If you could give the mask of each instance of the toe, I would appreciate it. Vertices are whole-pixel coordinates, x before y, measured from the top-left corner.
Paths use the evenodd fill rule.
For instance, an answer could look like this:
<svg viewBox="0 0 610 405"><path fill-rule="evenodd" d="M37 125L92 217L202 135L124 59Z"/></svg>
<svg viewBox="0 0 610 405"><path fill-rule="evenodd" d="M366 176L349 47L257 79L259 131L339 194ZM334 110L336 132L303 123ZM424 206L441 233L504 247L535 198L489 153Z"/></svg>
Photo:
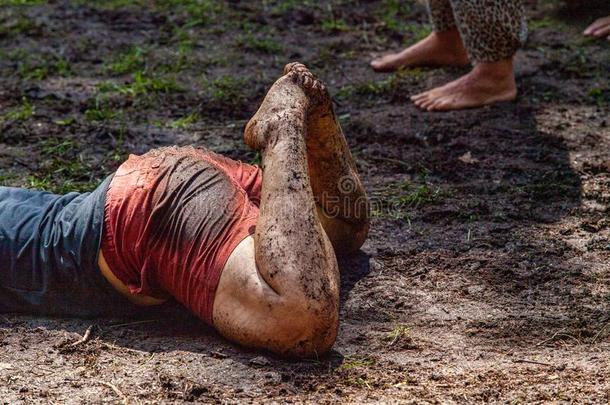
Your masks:
<svg viewBox="0 0 610 405"><path fill-rule="evenodd" d="M422 108L426 108L427 104L428 105L434 100L430 95L426 95L424 98L417 100L417 105L421 107Z"/></svg>
<svg viewBox="0 0 610 405"><path fill-rule="evenodd" d="M418 106L421 106L426 100L427 102L427 97L423 96L424 97L415 98L417 99L412 98L413 103Z"/></svg>
<svg viewBox="0 0 610 405"><path fill-rule="evenodd" d="M437 100L436 98L428 98L421 104L421 108L428 110Z"/></svg>
<svg viewBox="0 0 610 405"><path fill-rule="evenodd" d="M448 110L451 103L451 98L449 97L442 97L438 99L430 106L430 111L444 111Z"/></svg>
<svg viewBox="0 0 610 405"><path fill-rule="evenodd" d="M425 109L428 111L434 111L436 110L436 106L439 104L440 100L439 99L435 99L426 105Z"/></svg>
<svg viewBox="0 0 610 405"><path fill-rule="evenodd" d="M302 84L307 88L312 88L314 83L314 81L310 75L303 75L302 78Z"/></svg>
<svg viewBox="0 0 610 405"><path fill-rule="evenodd" d="M293 68L298 62L293 62L286 64L283 71L284 74L287 74L291 72Z"/></svg>
<svg viewBox="0 0 610 405"><path fill-rule="evenodd" d="M370 64L373 70L378 71L383 71L384 69L384 63L382 59L376 59L370 62Z"/></svg>
<svg viewBox="0 0 610 405"><path fill-rule="evenodd" d="M301 69L306 69L306 66L299 62L293 62L286 64L284 68L284 74L287 74L293 71Z"/></svg>
<svg viewBox="0 0 610 405"><path fill-rule="evenodd" d="M414 103L417 107L422 108L423 108L424 103L428 102L427 101L427 98L423 98L423 99L414 100Z"/></svg>
<svg viewBox="0 0 610 405"><path fill-rule="evenodd" d="M429 92L430 91L426 91L426 92L419 93L412 96L409 98L413 101L420 100L426 98Z"/></svg>

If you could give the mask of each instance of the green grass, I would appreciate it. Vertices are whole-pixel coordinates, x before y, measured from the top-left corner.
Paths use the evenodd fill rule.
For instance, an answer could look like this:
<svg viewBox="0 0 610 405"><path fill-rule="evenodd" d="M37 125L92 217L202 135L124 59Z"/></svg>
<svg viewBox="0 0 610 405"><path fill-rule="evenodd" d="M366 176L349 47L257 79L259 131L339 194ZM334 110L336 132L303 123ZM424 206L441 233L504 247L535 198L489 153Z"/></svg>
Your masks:
<svg viewBox="0 0 610 405"><path fill-rule="evenodd" d="M386 335L384 339L391 346L400 347L404 349L413 349L417 347L413 342L411 335L411 329L407 325L401 324L397 324L395 328Z"/></svg>
<svg viewBox="0 0 610 405"><path fill-rule="evenodd" d="M376 15L384 24L386 28L399 32L403 32L407 26L405 22L409 17L412 12L412 8L411 3L401 0L384 0L378 10Z"/></svg>
<svg viewBox="0 0 610 405"><path fill-rule="evenodd" d="M0 186L11 186L13 181L19 177L15 174L13 173L9 173L3 172L5 173L0 174Z"/></svg>
<svg viewBox="0 0 610 405"><path fill-rule="evenodd" d="M260 153L260 152L257 151L254 156L248 163L251 165L263 166L262 165L262 157Z"/></svg>
<svg viewBox="0 0 610 405"><path fill-rule="evenodd" d="M27 98L23 97L22 100L21 105L17 107L10 110L2 116L0 116L0 121L24 121L32 117L35 113L35 107L29 102Z"/></svg>
<svg viewBox="0 0 610 405"><path fill-rule="evenodd" d="M343 362L337 369L338 371L345 370L350 370L358 368L368 368L373 366L377 363L373 358L365 356L346 356Z"/></svg>
<svg viewBox="0 0 610 405"><path fill-rule="evenodd" d="M76 119L72 117L67 117L69 118L55 120L54 122L56 125L63 126L69 126L75 123L76 121Z"/></svg>
<svg viewBox="0 0 610 405"><path fill-rule="evenodd" d="M373 387L370 380L365 376L360 376L356 377L352 376L346 379L346 383L349 385L367 389L369 390L373 389Z"/></svg>
<svg viewBox="0 0 610 405"><path fill-rule="evenodd" d="M398 183L395 189L398 194L393 197L393 200L403 206L415 207L416 208L425 204L437 201L440 194L440 189L433 190L428 183L426 183L419 185L415 185L409 182L401 182L403 183Z"/></svg>
<svg viewBox="0 0 610 405"><path fill-rule="evenodd" d="M206 94L215 102L222 104L238 104L246 98L244 91L246 87L247 81L243 78L230 75L224 75L217 78L210 80L204 77L202 83L206 91Z"/></svg>
<svg viewBox="0 0 610 405"><path fill-rule="evenodd" d="M69 63L66 59L50 57L52 58L44 58L40 60L34 60L27 58L23 59L18 65L18 74L22 79L29 80L43 80L50 76L57 75L57 76L66 77L70 75L72 71Z"/></svg>
<svg viewBox="0 0 610 405"><path fill-rule="evenodd" d="M217 20L219 14L223 13L226 9L225 2L217 0L158 0L154 1L140 0L73 0L74 4L110 10L116 10L125 8L138 9L145 11L163 13L169 13L186 16L186 21L183 28L190 28L209 24Z"/></svg>
<svg viewBox="0 0 610 405"><path fill-rule="evenodd" d="M190 114L172 122L168 125L170 128L177 129L184 129L190 125L198 121L200 118L199 114L196 112L194 112Z"/></svg>
<svg viewBox="0 0 610 405"><path fill-rule="evenodd" d="M146 65L147 50L138 46L133 46L128 50L120 54L113 62L109 64L108 69L113 75L120 75L130 73L134 73L137 71L142 71Z"/></svg>
<svg viewBox="0 0 610 405"><path fill-rule="evenodd" d="M42 162L37 174L28 175L27 182L30 188L46 190L59 194L63 194L74 191L81 192L93 190L100 182L93 176L94 169L84 156L79 154L80 146L76 141L69 139L49 138L41 143L41 158Z"/></svg>
<svg viewBox="0 0 610 405"><path fill-rule="evenodd" d="M339 99L344 99L354 95L361 96L377 96L392 90L394 83L394 76L392 75L387 79L376 81L355 83L346 85L342 87L337 91L336 96Z"/></svg>
<svg viewBox="0 0 610 405"><path fill-rule="evenodd" d="M29 35L37 35L41 33L41 27L29 18L20 15L18 16L11 16L3 21L0 15L0 39L4 37L12 37L20 34Z"/></svg>
<svg viewBox="0 0 610 405"><path fill-rule="evenodd" d="M552 28L558 30L566 30L567 25L561 21L547 16L540 19L530 19L528 22L528 29L531 31L547 28Z"/></svg>
<svg viewBox="0 0 610 405"><path fill-rule="evenodd" d="M190 28L209 24L217 20L218 16L226 11L226 6L225 2L214 0L157 0L154 4L155 8L160 11L170 11L187 15L187 21L184 27L186 28Z"/></svg>
<svg viewBox="0 0 610 405"><path fill-rule="evenodd" d="M172 72L177 73L182 71L186 68L192 63L190 61L193 50L194 41L190 39L184 40L179 43L178 48L177 55L177 59L173 61L170 65L165 65L168 67L167 72Z"/></svg>
<svg viewBox="0 0 610 405"><path fill-rule="evenodd" d="M154 93L162 93L181 92L185 90L176 82L175 77L165 76L155 76L149 75L142 71L137 71L133 76L133 80L125 83L107 82L101 83L98 87L99 93L118 93L130 97L135 98L139 96Z"/></svg>
<svg viewBox="0 0 610 405"><path fill-rule="evenodd" d="M350 28L346 21L340 18L330 17L323 20L321 26L324 31L333 32L341 32L348 31Z"/></svg>
<svg viewBox="0 0 610 405"><path fill-rule="evenodd" d="M145 0L73 0L73 3L80 5L85 5L91 7L113 10L118 9L129 7L134 7L142 8L148 6L149 2Z"/></svg>
<svg viewBox="0 0 610 405"><path fill-rule="evenodd" d="M393 344L401 338L410 336L411 331L409 327L405 325L399 324L386 336L386 340L390 341L392 345Z"/></svg>
<svg viewBox="0 0 610 405"><path fill-rule="evenodd" d="M593 102L600 107L606 106L610 104L610 88L602 87L594 87L589 90L588 95Z"/></svg>
<svg viewBox="0 0 610 405"><path fill-rule="evenodd" d="M50 175L31 175L27 177L27 186L29 188L47 191L57 194L65 194L71 192L85 192L94 190L99 185L99 181L94 180L84 181L79 181L70 179L60 180L56 180Z"/></svg>
<svg viewBox="0 0 610 405"><path fill-rule="evenodd" d="M44 4L47 2L44 0L0 0L0 6L30 6Z"/></svg>
<svg viewBox="0 0 610 405"><path fill-rule="evenodd" d="M251 33L249 33L239 37L237 41L237 46L245 50L254 52L258 53L269 54L274 54L278 53L282 51L282 45L278 41L273 38L266 37L260 38Z"/></svg>
<svg viewBox="0 0 610 405"><path fill-rule="evenodd" d="M100 97L96 97L94 101L92 106L85 111L85 118L89 121L106 121L111 120L120 115L120 111L114 110L108 106L105 100Z"/></svg>
<svg viewBox="0 0 610 405"><path fill-rule="evenodd" d="M275 16L279 15L283 15L290 12L300 8L308 8L319 7L320 3L316 1L310 0L274 0L276 1L263 0L263 3L269 6L269 10L270 14Z"/></svg>
<svg viewBox="0 0 610 405"><path fill-rule="evenodd" d="M41 150L42 154L47 156L60 155L64 155L74 150L78 145L72 140L61 140L57 138L50 138L41 142Z"/></svg>
<svg viewBox="0 0 610 405"><path fill-rule="evenodd" d="M371 201L371 213L373 216L398 220L405 220L410 221L411 216L411 212L425 205L438 203L444 195L438 188L433 188L426 180L426 176L424 175L424 182L420 184L416 184L409 181L401 181L389 183L383 188L373 193Z"/></svg>
<svg viewBox="0 0 610 405"><path fill-rule="evenodd" d="M382 95L392 95L398 93L403 93L407 94L410 92L407 88L413 84L421 80L425 77L425 71L419 68L401 70L390 75L386 78L381 80L348 84L342 87L337 91L336 96L339 99L344 99L352 96L356 96L372 98L376 98Z"/></svg>
<svg viewBox="0 0 610 405"><path fill-rule="evenodd" d="M410 24L405 27L405 32L408 37L410 43L419 41L423 39L429 35L432 31L431 25L426 24Z"/></svg>

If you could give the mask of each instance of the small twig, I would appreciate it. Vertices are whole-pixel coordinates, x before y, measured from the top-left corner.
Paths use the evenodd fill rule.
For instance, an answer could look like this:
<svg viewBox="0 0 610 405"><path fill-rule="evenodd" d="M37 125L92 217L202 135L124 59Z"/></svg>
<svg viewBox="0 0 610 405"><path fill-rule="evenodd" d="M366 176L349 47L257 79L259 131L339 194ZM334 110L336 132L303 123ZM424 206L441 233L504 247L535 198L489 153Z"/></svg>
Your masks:
<svg viewBox="0 0 610 405"><path fill-rule="evenodd" d="M53 370L45 369L45 368L39 365L32 365L34 366L30 367L29 372L38 377L40 377L44 376L45 377L53 374L56 372ZM37 368L40 369L42 373L37 373L35 369Z"/></svg>
<svg viewBox="0 0 610 405"><path fill-rule="evenodd" d="M560 332L558 332L554 333L551 337L544 340L536 344L536 346L540 346L548 342L553 340L556 336L562 332L561 330Z"/></svg>
<svg viewBox="0 0 610 405"><path fill-rule="evenodd" d="M610 322L607 323L607 324L600 329L594 337L592 341L592 343L596 343L597 340L602 333L610 326Z"/></svg>
<svg viewBox="0 0 610 405"><path fill-rule="evenodd" d="M111 383L102 381L98 381L99 383L108 387L116 394L122 399L123 404L128 404L129 402L127 397L118 387Z"/></svg>
<svg viewBox="0 0 610 405"><path fill-rule="evenodd" d="M140 324L142 324L156 322L161 321L157 319L153 319L155 320L145 320L132 322L120 324L110 325L109 324L108 328L115 328L129 326Z"/></svg>
<svg viewBox="0 0 610 405"><path fill-rule="evenodd" d="M530 364L541 365L555 368L557 367L553 365L548 363L540 362L531 360L523 359L514 359L513 362L516 363L526 363Z"/></svg>
<svg viewBox="0 0 610 405"><path fill-rule="evenodd" d="M404 161L398 159L382 157L378 156L370 156L369 158L372 160L376 161L380 161L392 163L396 164L404 167L411 168L410 164Z"/></svg>
<svg viewBox="0 0 610 405"><path fill-rule="evenodd" d="M70 347L75 347L85 343L90 339L92 330L94 325L93 324L89 326L86 331L82 338L78 341L71 344Z"/></svg>
<svg viewBox="0 0 610 405"><path fill-rule="evenodd" d="M125 351L135 353L142 355L150 355L151 353L145 351L123 347L118 346L111 343L105 342L101 343L107 348L121 351Z"/></svg>
<svg viewBox="0 0 610 405"><path fill-rule="evenodd" d="M577 345L582 343L576 338L575 337L563 332L563 330L555 333L549 338L542 341L536 344L536 346L540 346L553 340L558 337L564 337L569 338L575 341Z"/></svg>

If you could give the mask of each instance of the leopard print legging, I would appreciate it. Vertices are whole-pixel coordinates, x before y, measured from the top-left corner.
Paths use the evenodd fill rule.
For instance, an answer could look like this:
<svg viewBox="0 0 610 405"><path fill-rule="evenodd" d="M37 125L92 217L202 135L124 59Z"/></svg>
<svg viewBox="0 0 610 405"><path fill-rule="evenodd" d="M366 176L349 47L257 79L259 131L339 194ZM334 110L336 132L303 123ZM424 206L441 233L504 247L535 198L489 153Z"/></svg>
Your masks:
<svg viewBox="0 0 610 405"><path fill-rule="evenodd" d="M457 27L472 62L494 62L511 57L525 41L527 34L527 25L525 20L523 3L519 0L427 0L428 11L435 31L447 31Z"/></svg>

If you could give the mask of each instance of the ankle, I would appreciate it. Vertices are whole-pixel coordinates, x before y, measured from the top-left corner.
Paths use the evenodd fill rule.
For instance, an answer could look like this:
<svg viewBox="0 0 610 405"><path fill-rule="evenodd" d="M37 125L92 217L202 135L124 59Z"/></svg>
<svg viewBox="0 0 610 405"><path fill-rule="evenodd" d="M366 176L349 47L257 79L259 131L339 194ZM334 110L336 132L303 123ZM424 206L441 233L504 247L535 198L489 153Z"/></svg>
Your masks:
<svg viewBox="0 0 610 405"><path fill-rule="evenodd" d="M447 45L459 45L463 48L463 43L460 35L458 29L453 29L446 31L435 31L430 34L429 37L437 41Z"/></svg>
<svg viewBox="0 0 610 405"><path fill-rule="evenodd" d="M448 61L454 61L447 64L465 64L469 62L468 54L458 31L455 29L447 31L434 32L429 35L429 40L437 51L445 54Z"/></svg>
<svg viewBox="0 0 610 405"><path fill-rule="evenodd" d="M484 62L476 63L473 68L471 73L477 77L486 78L499 81L514 81L513 59L512 58L494 62Z"/></svg>

